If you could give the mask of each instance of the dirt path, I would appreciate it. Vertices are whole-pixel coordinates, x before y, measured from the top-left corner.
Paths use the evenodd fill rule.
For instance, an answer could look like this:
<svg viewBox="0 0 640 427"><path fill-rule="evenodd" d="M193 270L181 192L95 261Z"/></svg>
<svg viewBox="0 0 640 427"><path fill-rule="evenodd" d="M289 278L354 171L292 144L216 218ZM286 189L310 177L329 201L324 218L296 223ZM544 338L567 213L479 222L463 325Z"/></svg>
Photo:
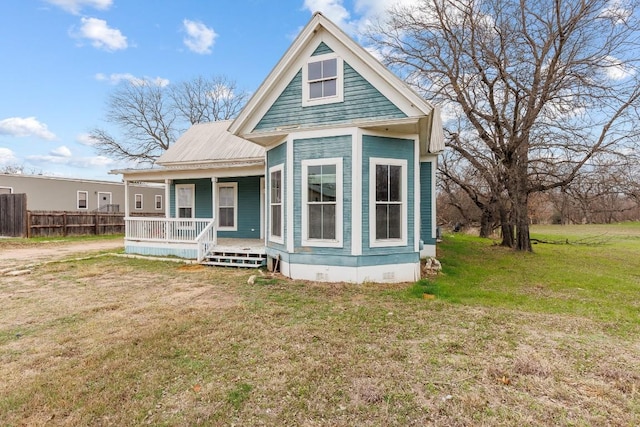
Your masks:
<svg viewBox="0 0 640 427"><path fill-rule="evenodd" d="M82 255L88 252L93 252L109 250L116 250L123 247L123 240L120 239L110 240L81 242L76 241L72 242L63 242L47 243L11 248L0 248L0 267L4 267L58 260Z"/></svg>

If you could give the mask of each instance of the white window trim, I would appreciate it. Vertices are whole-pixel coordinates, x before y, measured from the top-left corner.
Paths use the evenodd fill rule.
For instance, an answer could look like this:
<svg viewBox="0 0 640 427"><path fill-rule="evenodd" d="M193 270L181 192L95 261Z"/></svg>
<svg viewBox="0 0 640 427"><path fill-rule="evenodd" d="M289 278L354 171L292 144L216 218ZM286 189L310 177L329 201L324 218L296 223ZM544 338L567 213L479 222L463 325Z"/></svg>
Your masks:
<svg viewBox="0 0 640 427"><path fill-rule="evenodd" d="M13 189L12 187L0 186L0 189L8 189L9 191L8 195L9 194L13 194Z"/></svg>
<svg viewBox="0 0 640 427"><path fill-rule="evenodd" d="M154 203L155 209L156 210L162 210L162 195L155 195ZM158 201L160 201L160 207L158 207Z"/></svg>
<svg viewBox="0 0 640 427"><path fill-rule="evenodd" d="M139 194L134 194L134 210L143 210L143 203L144 205L143 198L143 194L137 193ZM140 207L137 206L137 199L139 195L140 197Z"/></svg>
<svg viewBox="0 0 640 427"><path fill-rule="evenodd" d="M89 204L88 191L86 191L78 190L77 193L76 206L78 210L88 210L89 206ZM79 206L80 198L80 194L83 193L85 194L85 199L86 207L82 208Z"/></svg>
<svg viewBox="0 0 640 427"><path fill-rule="evenodd" d="M343 59L335 53L330 53L326 54L320 55L310 57L304 64L302 68L302 105L303 107L343 102L344 100L344 70ZM320 98L310 99L310 93L308 81L308 65L314 62L318 62L336 58L337 75L336 82L336 95Z"/></svg>
<svg viewBox="0 0 640 427"><path fill-rule="evenodd" d="M237 231L238 225L238 182L218 182L217 184L216 199L216 210L215 217L218 218L219 216L219 209L222 207L220 203L220 198L219 196L221 187L232 187L234 192L234 203L233 207L234 211L234 226L232 227L224 226L226 227L220 226L218 219L217 221L218 225L217 229L220 231Z"/></svg>
<svg viewBox="0 0 640 427"><path fill-rule="evenodd" d="M195 218L195 184L176 184L174 189L175 205L175 218L179 218L179 209L182 207L191 207L191 218ZM178 202L179 200L178 194L180 188L190 188L193 194L191 206L180 206Z"/></svg>
<svg viewBox="0 0 640 427"><path fill-rule="evenodd" d="M301 198L302 212L301 224L302 232L302 246L323 247L343 247L343 157L337 158L329 158L305 160L301 161L302 171L302 177L301 181L302 187L302 200ZM318 166L321 165L336 165L336 231L335 229L336 239L331 240L325 239L309 239L308 234L308 187L307 183L308 179L308 170L309 166Z"/></svg>
<svg viewBox="0 0 640 427"><path fill-rule="evenodd" d="M268 204L268 231L269 241L280 244L284 244L284 216L285 212L284 207L284 198L285 194L284 187L284 164L280 164L269 168L268 183L267 184ZM280 209L281 213L280 230L280 236L276 236L272 234L272 216L271 209L274 203L272 202L271 195L271 186L272 174L279 171L281 172L281 196Z"/></svg>
<svg viewBox="0 0 640 427"><path fill-rule="evenodd" d="M407 246L407 229L408 223L407 219L408 207L408 163L406 159L377 158L371 157L369 161L369 234L370 240L369 244L371 248L380 247L384 247ZM402 199L401 208L401 237L398 239L388 239L378 240L375 238L376 234L376 175L376 165L386 165L401 166L401 195Z"/></svg>

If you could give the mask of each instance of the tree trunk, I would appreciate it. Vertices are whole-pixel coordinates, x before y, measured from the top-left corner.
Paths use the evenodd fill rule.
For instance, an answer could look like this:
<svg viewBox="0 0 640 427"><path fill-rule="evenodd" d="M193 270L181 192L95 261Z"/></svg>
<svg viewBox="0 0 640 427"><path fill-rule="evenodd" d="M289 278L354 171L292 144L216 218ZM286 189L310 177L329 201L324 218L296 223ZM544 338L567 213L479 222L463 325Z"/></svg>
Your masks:
<svg viewBox="0 0 640 427"><path fill-rule="evenodd" d="M480 223L480 237L485 238L490 238L493 231L493 215L490 209L486 208L482 210L482 213Z"/></svg>
<svg viewBox="0 0 640 427"><path fill-rule="evenodd" d="M500 221L501 225L502 239L501 246L513 248L515 245L513 227L511 223L509 215L506 209L505 210L502 206L499 210L500 214Z"/></svg>

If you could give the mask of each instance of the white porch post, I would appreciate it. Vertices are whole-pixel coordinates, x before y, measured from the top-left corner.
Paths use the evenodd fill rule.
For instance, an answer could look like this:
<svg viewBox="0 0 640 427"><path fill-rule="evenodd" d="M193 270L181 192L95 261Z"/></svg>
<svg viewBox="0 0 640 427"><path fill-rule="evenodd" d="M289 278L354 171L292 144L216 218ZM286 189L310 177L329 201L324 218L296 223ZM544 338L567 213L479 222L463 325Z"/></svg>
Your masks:
<svg viewBox="0 0 640 427"><path fill-rule="evenodd" d="M170 199L170 189L172 180L170 179L165 179L165 218L169 218L171 217L171 213L170 206L171 206Z"/></svg>
<svg viewBox="0 0 640 427"><path fill-rule="evenodd" d="M130 213L129 208L129 181L125 179L124 182L124 200L124 208L125 218L128 218Z"/></svg>
<svg viewBox="0 0 640 427"><path fill-rule="evenodd" d="M217 177L213 177L211 178L212 184L212 218L217 219L216 211L217 201L217 185L218 179Z"/></svg>

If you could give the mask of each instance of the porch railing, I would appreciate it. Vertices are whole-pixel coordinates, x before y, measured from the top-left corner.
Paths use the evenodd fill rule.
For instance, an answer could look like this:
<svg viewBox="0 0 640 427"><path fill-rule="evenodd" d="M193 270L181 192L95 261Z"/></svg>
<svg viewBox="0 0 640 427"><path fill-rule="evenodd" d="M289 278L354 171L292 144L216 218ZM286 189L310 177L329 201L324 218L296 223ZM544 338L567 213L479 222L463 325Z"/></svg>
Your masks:
<svg viewBox="0 0 640 427"><path fill-rule="evenodd" d="M197 248L197 262L201 262L205 257L210 248L216 245L217 241L217 229L215 226L215 220L212 220L196 238Z"/></svg>
<svg viewBox="0 0 640 427"><path fill-rule="evenodd" d="M173 218L125 217L126 231L125 239L132 240L183 243L195 243L200 238L204 241L212 235L216 236L215 221L209 218ZM204 230L208 231L203 235Z"/></svg>

